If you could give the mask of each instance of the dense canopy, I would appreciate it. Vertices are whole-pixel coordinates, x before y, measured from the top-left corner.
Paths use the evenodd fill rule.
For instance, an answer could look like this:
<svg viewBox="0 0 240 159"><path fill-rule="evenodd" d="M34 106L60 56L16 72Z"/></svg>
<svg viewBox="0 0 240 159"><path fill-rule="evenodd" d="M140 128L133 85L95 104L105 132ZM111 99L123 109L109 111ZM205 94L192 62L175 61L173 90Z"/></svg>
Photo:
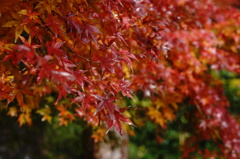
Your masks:
<svg viewBox="0 0 240 159"><path fill-rule="evenodd" d="M183 144L183 158L188 158L191 153L197 151L205 157L218 156L224 156L230 158L240 158L240 137L239 116L231 114L228 109L230 105L225 95L220 76L221 71L231 72L239 77L240 71L240 12L237 1L209 0L73 0L35 0L9 1L1 0L0 17L0 108L8 111L8 115L16 117L20 125L27 124L34 124L31 117L35 114L40 114L43 121L51 122L54 110L58 111L59 125L65 125L80 118L86 121L94 127L105 126L107 130L114 128L122 135L122 123L138 126L142 120L149 120L158 125L163 129L167 129L168 122L175 120L179 109L189 106L193 108L187 114L191 134ZM198 149L198 142L212 140L217 145L218 149L212 152ZM137 112L142 110L145 115L142 119Z"/></svg>

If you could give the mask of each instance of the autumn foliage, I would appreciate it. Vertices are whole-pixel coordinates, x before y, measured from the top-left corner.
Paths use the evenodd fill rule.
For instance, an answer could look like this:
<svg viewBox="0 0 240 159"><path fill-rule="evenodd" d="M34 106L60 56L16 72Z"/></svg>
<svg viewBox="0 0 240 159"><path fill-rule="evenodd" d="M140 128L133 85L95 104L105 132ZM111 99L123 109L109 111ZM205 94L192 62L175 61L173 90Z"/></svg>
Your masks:
<svg viewBox="0 0 240 159"><path fill-rule="evenodd" d="M239 119L228 112L229 102L225 96L221 81L216 74L221 70L226 70L240 75L240 11L236 6L238 1L228 4L223 4L222 1L206 0L102 0L97 1L93 0L24 0L12 3L10 8L7 3L13 1L0 1L4 4L1 8L0 21L1 26L0 31L0 106L8 111L8 115L16 117L20 125L27 124L32 124L32 115L36 113L42 115L42 121L52 122L52 109L58 110L59 125L65 125L79 118L86 120L90 125L97 126L105 125L107 131L113 127L122 135L122 123L138 125L138 120L128 112L128 105L124 105L125 98L131 99L140 104L132 105L136 110L144 109L146 120L150 120L166 130L168 122L175 119L179 108L189 105L195 108L189 117L193 129L192 134L182 146L183 150L183 158L187 158L196 151L208 157L215 156L224 156L230 158L240 158L240 130ZM198 142L211 140L218 146L218 151L211 153L205 150L198 150ZM146 101L150 104L142 108L140 101ZM53 101L46 101L47 97L57 95Z"/></svg>

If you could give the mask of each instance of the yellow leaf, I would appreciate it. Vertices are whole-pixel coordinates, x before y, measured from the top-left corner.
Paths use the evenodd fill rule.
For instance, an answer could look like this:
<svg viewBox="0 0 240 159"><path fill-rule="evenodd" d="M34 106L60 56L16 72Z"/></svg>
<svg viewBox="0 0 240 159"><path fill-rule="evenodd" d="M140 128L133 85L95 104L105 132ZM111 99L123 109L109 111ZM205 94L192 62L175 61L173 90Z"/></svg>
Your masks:
<svg viewBox="0 0 240 159"><path fill-rule="evenodd" d="M21 35L24 29L24 27L22 26L20 26L16 28L15 31L15 42L16 44L17 40Z"/></svg>
<svg viewBox="0 0 240 159"><path fill-rule="evenodd" d="M10 107L10 108L7 115L14 117L16 117L18 115L17 112L17 108L15 107Z"/></svg>
<svg viewBox="0 0 240 159"><path fill-rule="evenodd" d="M3 27L9 27L18 26L19 25L19 21L10 21L5 24L1 26Z"/></svg>
<svg viewBox="0 0 240 159"><path fill-rule="evenodd" d="M28 125L31 125L32 123L31 114L30 113L26 113L25 116L25 120Z"/></svg>
<svg viewBox="0 0 240 159"><path fill-rule="evenodd" d="M7 44L2 41L0 41L0 54L6 50L11 50L11 48L15 45L13 44Z"/></svg>
<svg viewBox="0 0 240 159"><path fill-rule="evenodd" d="M158 109L159 108L166 106L165 105L163 102L163 100L158 98L154 103Z"/></svg>
<svg viewBox="0 0 240 159"><path fill-rule="evenodd" d="M52 116L48 115L44 115L41 120L44 121L48 121L50 124L52 120Z"/></svg>
<svg viewBox="0 0 240 159"><path fill-rule="evenodd" d="M150 118L152 120L158 124L159 125L163 127L165 126L166 120L163 116L161 112L156 108L152 106L148 108L148 110L147 114Z"/></svg>
<svg viewBox="0 0 240 159"><path fill-rule="evenodd" d="M26 27L28 26L24 25L24 31L25 31L29 34L30 33L30 29Z"/></svg>
<svg viewBox="0 0 240 159"><path fill-rule="evenodd" d="M42 115L42 119L40 120L44 121L48 121L50 124L52 120L51 114L50 116L51 112L51 111L49 107L47 105L46 107L38 110L37 113L41 115Z"/></svg>
<svg viewBox="0 0 240 159"><path fill-rule="evenodd" d="M23 15L27 15L27 10L24 9L19 12L18 13Z"/></svg>
<svg viewBox="0 0 240 159"><path fill-rule="evenodd" d="M21 127L24 123L25 124L31 125L32 123L31 114L29 113L23 113L19 115L18 121Z"/></svg>
<svg viewBox="0 0 240 159"><path fill-rule="evenodd" d="M20 125L21 126L26 123L25 116L23 112L22 115L21 113L18 119L18 121Z"/></svg>
<svg viewBox="0 0 240 159"><path fill-rule="evenodd" d="M163 118L157 118L156 121L156 123L160 125L162 127L164 127L166 122L167 121Z"/></svg>

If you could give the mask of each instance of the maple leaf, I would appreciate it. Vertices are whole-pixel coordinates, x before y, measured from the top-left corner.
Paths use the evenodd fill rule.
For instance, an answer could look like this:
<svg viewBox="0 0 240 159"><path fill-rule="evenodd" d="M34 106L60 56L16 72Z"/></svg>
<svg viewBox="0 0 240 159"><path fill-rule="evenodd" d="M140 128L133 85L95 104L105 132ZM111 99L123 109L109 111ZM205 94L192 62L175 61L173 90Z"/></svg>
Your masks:
<svg viewBox="0 0 240 159"><path fill-rule="evenodd" d="M63 125L67 126L69 121L71 122L72 121L75 119L74 115L69 111L65 109L62 105L58 105L57 108L58 109L60 113L59 114L59 124L60 126Z"/></svg>
<svg viewBox="0 0 240 159"><path fill-rule="evenodd" d="M93 138L95 143L102 141L103 141L105 134L105 129L103 128L99 128L95 131L94 131L91 137Z"/></svg>
<svg viewBox="0 0 240 159"><path fill-rule="evenodd" d="M135 55L131 53L127 50L122 50L122 49L119 51L120 55L118 58L119 61L124 61L132 70L132 60L130 59L135 59L137 62L138 60Z"/></svg>
<svg viewBox="0 0 240 159"><path fill-rule="evenodd" d="M61 26L62 22L55 16L52 16L50 13L47 18L46 22L44 22L46 26L50 27L51 29L52 27L52 31L55 36L59 35L58 34L62 32L62 30Z"/></svg>
<svg viewBox="0 0 240 159"><path fill-rule="evenodd" d="M23 52L27 55L24 56L26 59L30 64L34 64L35 62L34 57L35 59L35 49L39 48L41 46L39 45L31 45L31 44L27 42L25 38L21 36L18 37L22 40L22 42L25 44L21 45L16 45L15 47L18 51ZM20 57L22 58L21 55Z"/></svg>
<svg viewBox="0 0 240 159"><path fill-rule="evenodd" d="M84 91L84 82L86 82L92 85L91 81L85 76L82 74L87 71L82 70L78 70L74 72L74 74L78 83L82 88Z"/></svg>
<svg viewBox="0 0 240 159"><path fill-rule="evenodd" d="M166 123L166 119L165 119L160 111L153 107L149 107L148 109L148 113L147 113L152 120L153 120L162 127L164 128Z"/></svg>
<svg viewBox="0 0 240 159"><path fill-rule="evenodd" d="M120 92L121 91L123 96L125 96L133 99L132 95L131 94L133 93L131 89L129 88L131 84L131 82L126 80L123 78L120 82L118 81L114 82L111 84L116 91L116 92Z"/></svg>
<svg viewBox="0 0 240 159"><path fill-rule="evenodd" d="M23 106L25 107L22 107L22 112L19 116L18 119L20 126L24 125L25 124L31 125L32 124L31 113L31 109L27 107Z"/></svg>
<svg viewBox="0 0 240 159"><path fill-rule="evenodd" d="M111 115L113 114L114 110L119 111L119 109L115 104L111 103L116 100L115 99L114 97L104 97L97 95L91 95L93 96L100 101L98 105L97 109L95 113L96 114L105 108L108 110L106 111L110 111L108 112L112 114Z"/></svg>
<svg viewBox="0 0 240 159"><path fill-rule="evenodd" d="M110 54L106 54L105 56L100 59L101 66L102 72L104 75L105 71L110 71L111 73L115 73L115 71L113 65L119 61L117 59L113 57L114 56Z"/></svg>
<svg viewBox="0 0 240 159"><path fill-rule="evenodd" d="M26 9L22 10L19 12L18 13L22 15L25 15L26 17L21 24L22 25L28 24L29 23L33 21L36 23L40 23L39 17L37 17L41 14L40 13L33 11L33 12L30 10L24 10Z"/></svg>
<svg viewBox="0 0 240 159"><path fill-rule="evenodd" d="M131 94L132 92L128 87L132 84L128 81L124 81L126 80L122 79L119 85L119 88L122 92L123 96L126 96L133 99L132 95Z"/></svg>
<svg viewBox="0 0 240 159"><path fill-rule="evenodd" d="M93 95L94 97L100 101L97 108L96 112L94 113L95 115L99 113L104 110L107 111L106 118L107 129L107 133L112 127L115 127L117 132L121 135L122 135L122 128L121 121L126 123L130 125L134 125L133 124L130 119L129 119L121 114L122 113L118 107L113 103L115 100L115 98L113 97L102 97L97 95Z"/></svg>
<svg viewBox="0 0 240 159"><path fill-rule="evenodd" d="M42 119L40 120L44 121L48 121L50 124L52 120L51 112L50 108L47 106L46 107L41 109L37 110L37 114L38 112L42 117Z"/></svg>
<svg viewBox="0 0 240 159"><path fill-rule="evenodd" d="M8 115L13 117L17 117L18 115L18 113L16 112L18 112L16 107L11 107L8 112Z"/></svg>
<svg viewBox="0 0 240 159"><path fill-rule="evenodd" d="M62 39L56 38L52 41L47 43L49 44L46 45L48 49L48 53L51 55L56 55L58 57L65 55L64 51L62 49L61 51L61 46L65 43L60 40Z"/></svg>

